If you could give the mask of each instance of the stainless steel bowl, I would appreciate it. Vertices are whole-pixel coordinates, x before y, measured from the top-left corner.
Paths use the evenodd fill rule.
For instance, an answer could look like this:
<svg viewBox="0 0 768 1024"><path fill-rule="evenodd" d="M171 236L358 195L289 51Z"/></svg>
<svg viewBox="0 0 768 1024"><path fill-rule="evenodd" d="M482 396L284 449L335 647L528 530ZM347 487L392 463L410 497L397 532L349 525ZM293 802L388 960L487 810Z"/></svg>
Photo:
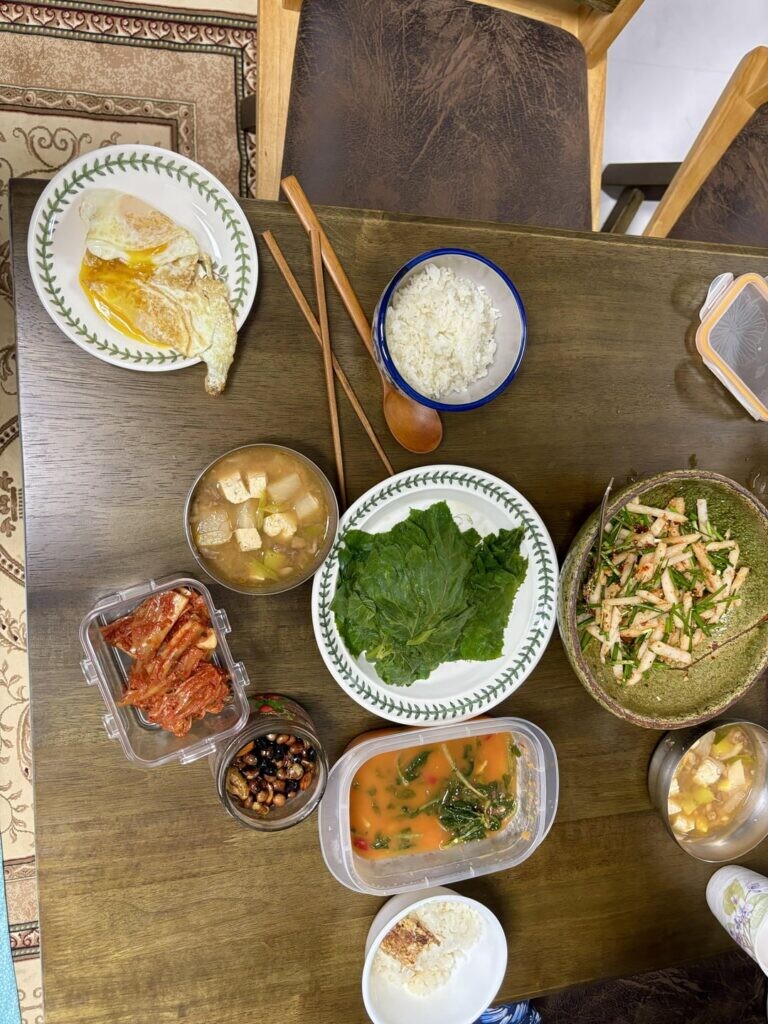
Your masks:
<svg viewBox="0 0 768 1024"><path fill-rule="evenodd" d="M184 525L187 541L193 555L200 566L215 582L228 589L240 593L257 596L266 596L285 592L299 586L312 577L326 558L334 542L338 527L339 512L336 494L328 479L321 469L311 460L301 453L285 446L268 443L255 443L236 447L224 453L212 461L199 473L188 494L184 509ZM326 537L313 562L302 574L287 581L278 581L251 586L240 585L230 581L218 574L197 548L190 523L190 513L192 502L199 484L208 471L223 459L239 451L255 448L266 449L288 453L303 463L315 474L323 489L327 503L329 519Z"/></svg>
<svg viewBox="0 0 768 1024"><path fill-rule="evenodd" d="M695 858L708 863L728 862L739 858L757 846L768 834L768 730L755 723L736 719L722 718L686 729L667 732L655 749L649 765L648 784L650 797L670 833L681 848ZM710 837L689 838L675 832L670 823L667 807L671 781L683 757L697 741L713 730L729 725L739 725L751 738L756 756L755 782L733 825L729 830Z"/></svg>

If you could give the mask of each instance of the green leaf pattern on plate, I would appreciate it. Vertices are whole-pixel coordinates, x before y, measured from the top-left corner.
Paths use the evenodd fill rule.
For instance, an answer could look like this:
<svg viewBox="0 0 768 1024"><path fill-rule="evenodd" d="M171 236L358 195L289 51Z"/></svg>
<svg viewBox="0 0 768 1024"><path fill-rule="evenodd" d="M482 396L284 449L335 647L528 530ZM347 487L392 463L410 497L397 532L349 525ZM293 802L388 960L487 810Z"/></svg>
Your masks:
<svg viewBox="0 0 768 1024"><path fill-rule="evenodd" d="M56 219L81 191L95 183L110 184L99 180L129 170L168 177L180 182L184 182L212 207L222 219L235 250L234 266L222 265L217 267L217 273L229 283L233 314L237 316L248 295L252 271L249 258L249 243L235 210L218 188L196 169L188 167L173 158L160 155L131 153L107 154L98 155L63 178L46 203L35 238L35 258L44 289L54 309L77 337L104 354L127 363L158 366L172 365L186 357L173 350L145 352L116 344L101 337L81 320L67 303L55 272L52 254L53 237Z"/></svg>
<svg viewBox="0 0 768 1024"><path fill-rule="evenodd" d="M539 655L551 628L555 616L556 578L547 544L537 522L505 489L468 471L435 470L414 473L383 486L358 508L339 533L333 548L320 571L318 617L321 637L326 653L343 681L372 709L418 722L447 720L480 713L484 708L497 702L501 693L514 687L523 671ZM515 516L525 528L525 539L531 551L529 572L535 572L538 587L537 614L531 633L512 664L472 696L422 705L377 689L360 675L355 664L337 633L331 606L338 555L347 530L356 528L373 511L385 501L416 488L430 485L451 485L481 493Z"/></svg>

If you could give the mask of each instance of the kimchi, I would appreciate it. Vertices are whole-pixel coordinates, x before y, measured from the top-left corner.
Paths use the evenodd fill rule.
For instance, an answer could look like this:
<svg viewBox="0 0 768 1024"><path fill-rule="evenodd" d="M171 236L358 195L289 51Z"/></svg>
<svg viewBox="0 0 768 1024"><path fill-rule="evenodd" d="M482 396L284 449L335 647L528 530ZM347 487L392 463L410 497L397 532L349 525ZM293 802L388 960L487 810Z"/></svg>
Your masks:
<svg viewBox="0 0 768 1024"><path fill-rule="evenodd" d="M131 613L101 628L105 642L132 656L133 660L125 693L118 703L122 706L132 706L143 712L147 720L180 737L187 734L195 720L221 711L230 697L229 676L212 659L218 644L205 601L200 594L188 588L179 588L149 597Z"/></svg>

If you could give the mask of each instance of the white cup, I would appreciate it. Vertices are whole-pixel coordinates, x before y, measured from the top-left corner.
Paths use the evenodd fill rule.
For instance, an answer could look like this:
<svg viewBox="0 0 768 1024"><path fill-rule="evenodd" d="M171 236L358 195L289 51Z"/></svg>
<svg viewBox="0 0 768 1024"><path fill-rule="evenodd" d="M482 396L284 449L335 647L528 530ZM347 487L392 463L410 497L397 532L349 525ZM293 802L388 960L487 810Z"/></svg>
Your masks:
<svg viewBox="0 0 768 1024"><path fill-rule="evenodd" d="M706 897L710 910L736 943L756 961L764 973L768 974L768 878L748 869L733 865L727 865L714 872L707 886Z"/></svg>

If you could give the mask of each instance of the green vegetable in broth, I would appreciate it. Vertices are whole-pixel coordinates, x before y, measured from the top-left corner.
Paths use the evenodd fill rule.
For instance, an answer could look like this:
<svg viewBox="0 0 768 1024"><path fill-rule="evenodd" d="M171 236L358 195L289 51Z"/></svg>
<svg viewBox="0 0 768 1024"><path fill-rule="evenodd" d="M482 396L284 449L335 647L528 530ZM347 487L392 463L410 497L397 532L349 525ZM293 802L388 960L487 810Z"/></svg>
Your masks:
<svg viewBox="0 0 768 1024"><path fill-rule="evenodd" d="M473 529L461 531L445 502L439 502L424 510L412 509L408 518L385 533L371 534L355 529L347 532L341 552L339 582L332 606L340 634L354 657L364 653L384 682L394 685L408 685L431 674L439 665L452 660L492 660L502 655L503 635L518 589L525 577L528 560L519 553L524 529L502 530L483 538Z"/></svg>
<svg viewBox="0 0 768 1024"><path fill-rule="evenodd" d="M416 755L406 766L401 768L398 760L398 776L404 785L414 781L420 776L430 754L431 750L428 749Z"/></svg>

